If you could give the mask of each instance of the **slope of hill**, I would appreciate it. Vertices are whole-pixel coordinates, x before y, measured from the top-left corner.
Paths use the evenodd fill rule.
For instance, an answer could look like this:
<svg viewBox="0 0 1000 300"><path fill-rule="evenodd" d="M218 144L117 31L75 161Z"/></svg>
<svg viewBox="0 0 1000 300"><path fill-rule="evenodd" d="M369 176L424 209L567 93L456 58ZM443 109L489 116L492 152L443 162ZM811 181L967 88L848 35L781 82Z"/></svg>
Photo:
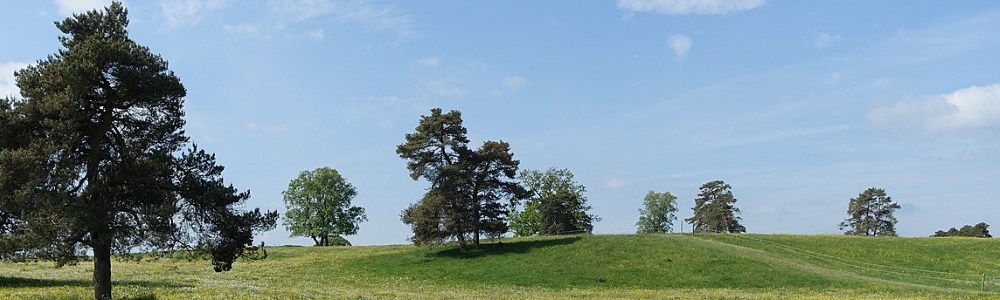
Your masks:
<svg viewBox="0 0 1000 300"><path fill-rule="evenodd" d="M136 262L116 261L113 269L116 299L469 299L650 298L683 299L839 299L848 298L911 299L964 299L1000 298L1000 282L996 282L999 244L991 239L935 238L861 238L836 236L765 235L609 235L504 239L499 243L488 243L481 249L463 253L447 246L424 248L409 246L337 247L271 247L267 261L239 262L230 273L215 273L208 262L149 258ZM50 263L0 263L0 299L85 299L91 294L88 264L53 269Z"/></svg>

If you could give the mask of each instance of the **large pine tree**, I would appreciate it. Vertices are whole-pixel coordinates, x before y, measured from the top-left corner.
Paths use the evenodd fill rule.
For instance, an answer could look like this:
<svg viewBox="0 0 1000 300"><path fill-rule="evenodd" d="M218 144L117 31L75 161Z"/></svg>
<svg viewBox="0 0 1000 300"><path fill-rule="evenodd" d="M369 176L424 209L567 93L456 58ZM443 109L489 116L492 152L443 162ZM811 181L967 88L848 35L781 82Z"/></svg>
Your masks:
<svg viewBox="0 0 1000 300"><path fill-rule="evenodd" d="M249 193L225 184L221 176L223 167L216 164L214 156L190 144L184 132L183 104L186 91L162 58L129 38L127 10L115 1L108 8L75 15L56 24L65 35L58 38L63 47L48 58L17 72L14 76L24 98L0 105L0 122L4 123L0 135L0 218L11 220L0 233L0 244L5 256L22 255L52 258L64 263L92 250L94 260L93 279L95 299L111 298L111 256L113 252L125 253L137 248L141 250L176 249L202 249L210 253L217 271L229 270L234 260L252 246L254 232L273 229L277 216L276 212L242 211L235 209L249 199Z"/></svg>
<svg viewBox="0 0 1000 300"><path fill-rule="evenodd" d="M454 110L444 114L440 108L431 109L431 115L422 117L414 133L406 134L406 142L397 147L397 154L409 161L407 165L412 179L424 178L432 184L423 198L403 211L401 217L403 222L411 227L414 235L409 239L416 245L435 243L452 238L458 241L463 252L467 249L467 239L471 237L473 247L479 247L480 235L499 236L508 231L507 216L514 205L528 194L514 180L520 161L514 160L508 142L487 141L477 150L468 149L467 129L462 125L461 113Z"/></svg>
<svg viewBox="0 0 1000 300"><path fill-rule="evenodd" d="M849 217L839 224L840 230L847 229L844 234L849 235L874 236L897 236L895 225L899 222L894 216L894 211L902 207L893 201L891 197L886 194L885 190L872 187L860 193L858 197L850 199L847 212Z"/></svg>
<svg viewBox="0 0 1000 300"><path fill-rule="evenodd" d="M739 222L743 219L739 216L740 210L735 205L736 200L731 191L731 186L720 180L705 183L700 189L701 191L695 201L695 206L692 208L694 212L693 216L685 220L692 224L695 232L734 233L743 233L747 229Z"/></svg>

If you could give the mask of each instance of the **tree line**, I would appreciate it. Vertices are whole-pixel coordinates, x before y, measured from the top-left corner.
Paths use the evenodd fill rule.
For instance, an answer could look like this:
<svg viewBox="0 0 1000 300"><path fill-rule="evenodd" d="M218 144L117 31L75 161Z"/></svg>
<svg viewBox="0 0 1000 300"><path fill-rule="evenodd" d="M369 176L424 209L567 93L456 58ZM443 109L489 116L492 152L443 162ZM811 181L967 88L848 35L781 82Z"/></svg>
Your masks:
<svg viewBox="0 0 1000 300"><path fill-rule="evenodd" d="M520 236L590 233L600 217L589 212L592 208L587 202L585 186L576 182L569 169L518 170L520 162L514 158L508 143L501 141L486 141L476 150L469 148L466 128L462 124L461 112L454 110L445 113L441 108L433 108L429 115L421 116L415 131L405 135L405 142L397 146L397 154L406 161L412 180L425 179L430 185L422 198L402 211L400 220L411 228L412 235L408 238L414 245L428 245L455 240L461 251L479 247L482 237L497 238L509 233ZM359 222L364 221L363 208L349 206L350 200L357 192L334 170L322 168L311 172L303 172L298 179L293 180L285 194L288 211L285 218L286 226L293 235L312 237L317 245L326 245L319 237L327 236L339 238L357 232ZM691 233L746 233L731 185L719 179L702 184L692 207L692 216L683 221L692 225ZM872 236L897 236L895 211L901 208L883 189L873 187L848 200L847 218L837 225L847 235ZM669 192L648 191L643 200L636 225L637 233L674 233L678 208L677 197ZM989 237L986 223L938 232L934 236L968 236ZM300 200L305 185L326 188L328 195L314 196L307 202ZM335 179L326 184L317 184L319 179L304 180L318 173L330 173Z"/></svg>

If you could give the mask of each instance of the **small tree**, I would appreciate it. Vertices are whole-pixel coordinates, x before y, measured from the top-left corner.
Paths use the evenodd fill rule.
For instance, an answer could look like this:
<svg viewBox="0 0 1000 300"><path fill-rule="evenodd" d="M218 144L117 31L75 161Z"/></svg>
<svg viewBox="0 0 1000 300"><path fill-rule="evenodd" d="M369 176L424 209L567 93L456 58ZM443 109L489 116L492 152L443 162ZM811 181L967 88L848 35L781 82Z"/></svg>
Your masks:
<svg viewBox="0 0 1000 300"><path fill-rule="evenodd" d="M588 233L593 232L593 223L600 221L600 217L589 213L591 207L587 202L587 198L583 195L586 190L585 186L574 181L572 173L567 169L559 169L551 168L544 171L534 170L523 170L519 175L520 182L532 195L526 202L522 211L515 211L511 217L511 230L518 236Z"/></svg>
<svg viewBox="0 0 1000 300"><path fill-rule="evenodd" d="M731 186L719 180L706 183L700 187L701 191L695 201L695 205L692 209L695 215L685 220L693 225L694 231L699 232L732 233L743 233L747 229L739 223L743 219L739 216L740 210L735 205L736 199L730 190Z"/></svg>
<svg viewBox="0 0 1000 300"><path fill-rule="evenodd" d="M672 232L673 223L676 219L675 214L677 210L676 203L676 197L668 192L658 193L650 190L646 195L643 201L643 207L639 209L640 217L636 224L637 228L637 233L667 233Z"/></svg>
<svg viewBox="0 0 1000 300"><path fill-rule="evenodd" d="M989 225L984 222L982 222L973 226L971 225L966 225L960 228L962 229L951 228L946 231L939 230L931 237L949 237L953 236L970 237L990 238L992 237L988 230Z"/></svg>
<svg viewBox="0 0 1000 300"><path fill-rule="evenodd" d="M360 223L367 220L364 208L351 205L351 201L357 194L356 189L340 175L338 171L327 167L323 167L310 171L302 171L298 177L289 183L287 190L283 192L284 202L288 210L285 214L284 226L290 232L290 236L299 236L310 237L314 242L316 246L327 246L341 244L338 239L344 239L343 236L356 234Z"/></svg>
<svg viewBox="0 0 1000 300"><path fill-rule="evenodd" d="M895 225L899 221L893 216L894 211L900 208L900 205L894 202L891 197L887 195L883 189L871 187L859 194L858 197L850 199L847 212L849 217L839 224L840 230L848 229L844 234L849 235L874 236L897 236Z"/></svg>

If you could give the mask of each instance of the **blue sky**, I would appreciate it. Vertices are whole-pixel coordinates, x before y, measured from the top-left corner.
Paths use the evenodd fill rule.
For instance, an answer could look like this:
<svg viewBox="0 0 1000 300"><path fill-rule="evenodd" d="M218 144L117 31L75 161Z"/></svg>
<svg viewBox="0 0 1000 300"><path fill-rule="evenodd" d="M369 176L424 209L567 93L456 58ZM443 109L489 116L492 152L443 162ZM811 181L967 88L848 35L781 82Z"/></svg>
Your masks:
<svg viewBox="0 0 1000 300"><path fill-rule="evenodd" d="M652 0L588 1L475 1L183 0L135 1L124 2L130 11L132 38L163 56L186 87L187 131L197 145L217 154L228 182L252 192L250 205L285 212L280 193L300 171L326 166L339 170L360 191L354 203L366 208L369 220L350 241L357 245L405 243L410 230L399 221L399 211L421 197L427 183L411 180L395 149L431 107L461 110L474 145L486 140L507 140L523 169L569 168L586 188L592 211L604 219L594 226L599 234L633 233L643 195L650 190L671 192L678 197L680 219L688 217L700 184L719 179L731 184L749 233L837 234L849 200L871 186L883 188L900 204L898 231L903 236L927 236L940 229L997 220L1000 168L1000 4L993 2L876 1ZM0 40L8 41L0 54L0 95L17 94L11 72L55 52L59 46L53 21L109 3L103 0L7 1L0 3ZM269 244L311 244L307 238L292 238L280 227L261 236Z"/></svg>

